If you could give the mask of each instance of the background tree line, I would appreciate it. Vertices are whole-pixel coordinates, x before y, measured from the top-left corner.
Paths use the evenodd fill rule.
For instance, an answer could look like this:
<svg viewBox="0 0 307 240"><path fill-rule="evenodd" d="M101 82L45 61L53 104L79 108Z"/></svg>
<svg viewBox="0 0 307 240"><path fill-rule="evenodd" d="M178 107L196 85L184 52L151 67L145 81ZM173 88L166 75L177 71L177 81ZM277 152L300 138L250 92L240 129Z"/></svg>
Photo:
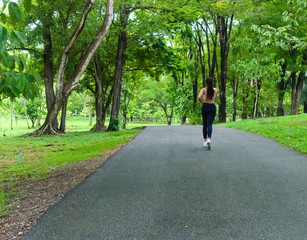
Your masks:
<svg viewBox="0 0 307 240"><path fill-rule="evenodd" d="M232 120L299 113L307 111L306 70L306 13L307 3L302 0L273 0L267 1L255 0L243 1L183 0L158 2L151 0L80 1L72 0L21 0L17 2L3 0L2 5L0 33L0 55L1 59L0 96L3 108L8 111L5 98L12 100L22 96L30 101L23 101L24 112L37 102L37 119L45 119L40 128L32 134L36 135L65 132L67 109L71 115L74 107L81 103L90 116L95 115L96 122L91 131L118 130L121 121L125 127L126 120L144 119L159 120L163 117L169 125L175 117L185 123L188 119L190 123L199 123L200 115L200 107L197 103L197 95L207 76L215 77L218 90L218 121ZM85 105L80 96L87 96L88 100ZM110 118L108 127L106 125L106 118ZM27 116L33 110L28 110Z"/></svg>

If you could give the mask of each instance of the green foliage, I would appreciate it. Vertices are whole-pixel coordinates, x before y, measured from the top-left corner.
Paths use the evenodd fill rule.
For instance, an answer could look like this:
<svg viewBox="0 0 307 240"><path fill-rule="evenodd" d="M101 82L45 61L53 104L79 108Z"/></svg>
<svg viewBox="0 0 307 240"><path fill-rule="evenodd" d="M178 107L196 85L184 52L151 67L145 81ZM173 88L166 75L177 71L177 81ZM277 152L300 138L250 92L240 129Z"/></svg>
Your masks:
<svg viewBox="0 0 307 240"><path fill-rule="evenodd" d="M196 113L192 113L188 115L188 120L187 118L188 124L193 125L201 125L203 124L202 120L202 116L200 112L199 111Z"/></svg>
<svg viewBox="0 0 307 240"><path fill-rule="evenodd" d="M122 125L122 117L118 116L113 116L112 128L114 131L118 131L119 130L121 125Z"/></svg>
<svg viewBox="0 0 307 240"><path fill-rule="evenodd" d="M193 93L191 83L189 80L188 84L183 85L179 85L176 90L175 101L175 105L174 109L179 116L183 117L191 115L190 116L190 118L192 118L196 120L193 116L195 116L195 114L192 114L193 108L193 103L192 99ZM190 120L193 121L195 123L198 121Z"/></svg>
<svg viewBox="0 0 307 240"><path fill-rule="evenodd" d="M9 54L9 48L15 48L24 46L28 43L24 33L16 30L8 30L8 28L14 27L22 21L24 21L24 14L17 3L11 2L3 1L3 6L1 14L0 29L0 101L8 96L12 100L21 95L30 99L34 99L38 94L38 87L41 83L41 79L38 73L34 71L35 72L26 71L26 63L22 56L17 54L13 55ZM28 11L31 7L31 0L24 0L23 3ZM9 16L6 15L6 9L8 8Z"/></svg>

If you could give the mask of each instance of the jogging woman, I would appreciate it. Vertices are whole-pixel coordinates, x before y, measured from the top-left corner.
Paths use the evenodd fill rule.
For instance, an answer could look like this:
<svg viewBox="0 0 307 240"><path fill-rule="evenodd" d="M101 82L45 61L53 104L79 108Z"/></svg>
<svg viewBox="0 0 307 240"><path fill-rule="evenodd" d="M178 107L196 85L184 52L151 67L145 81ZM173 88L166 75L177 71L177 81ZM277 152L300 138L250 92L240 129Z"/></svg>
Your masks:
<svg viewBox="0 0 307 240"><path fill-rule="evenodd" d="M216 115L216 108L215 103L217 95L217 89L213 87L214 78L209 77L206 79L206 83L207 87L201 89L199 95L198 94L198 99L202 106L203 131L203 133L204 141L203 146L209 150L211 149L212 124ZM202 101L202 96L204 96L203 100Z"/></svg>

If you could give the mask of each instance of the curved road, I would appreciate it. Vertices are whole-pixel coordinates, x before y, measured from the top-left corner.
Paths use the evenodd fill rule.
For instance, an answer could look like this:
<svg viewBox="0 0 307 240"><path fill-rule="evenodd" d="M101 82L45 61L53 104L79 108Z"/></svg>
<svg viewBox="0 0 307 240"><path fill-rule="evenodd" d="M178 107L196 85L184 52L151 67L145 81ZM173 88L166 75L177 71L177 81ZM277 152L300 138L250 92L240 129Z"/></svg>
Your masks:
<svg viewBox="0 0 307 240"><path fill-rule="evenodd" d="M22 240L61 240L111 240L115 239L122 240L182 240L209 240L250 239L307 240L307 156L299 153L272 140L238 130L214 126L213 133L212 149L208 151L202 147L201 126L166 126L164 127L148 127L136 136L133 140L114 155L93 174L69 193L59 202L53 206L40 218L35 226L24 236Z"/></svg>

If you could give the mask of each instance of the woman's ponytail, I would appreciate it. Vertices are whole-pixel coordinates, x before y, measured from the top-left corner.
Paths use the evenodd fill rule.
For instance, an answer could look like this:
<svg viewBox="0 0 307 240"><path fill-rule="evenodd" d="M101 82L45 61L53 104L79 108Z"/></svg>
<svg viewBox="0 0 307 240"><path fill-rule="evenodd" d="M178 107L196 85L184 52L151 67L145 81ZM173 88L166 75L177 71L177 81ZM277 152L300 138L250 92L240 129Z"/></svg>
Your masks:
<svg viewBox="0 0 307 240"><path fill-rule="evenodd" d="M208 77L206 78L207 90L207 99L213 99L214 95L214 91L213 86L214 79L212 77Z"/></svg>

